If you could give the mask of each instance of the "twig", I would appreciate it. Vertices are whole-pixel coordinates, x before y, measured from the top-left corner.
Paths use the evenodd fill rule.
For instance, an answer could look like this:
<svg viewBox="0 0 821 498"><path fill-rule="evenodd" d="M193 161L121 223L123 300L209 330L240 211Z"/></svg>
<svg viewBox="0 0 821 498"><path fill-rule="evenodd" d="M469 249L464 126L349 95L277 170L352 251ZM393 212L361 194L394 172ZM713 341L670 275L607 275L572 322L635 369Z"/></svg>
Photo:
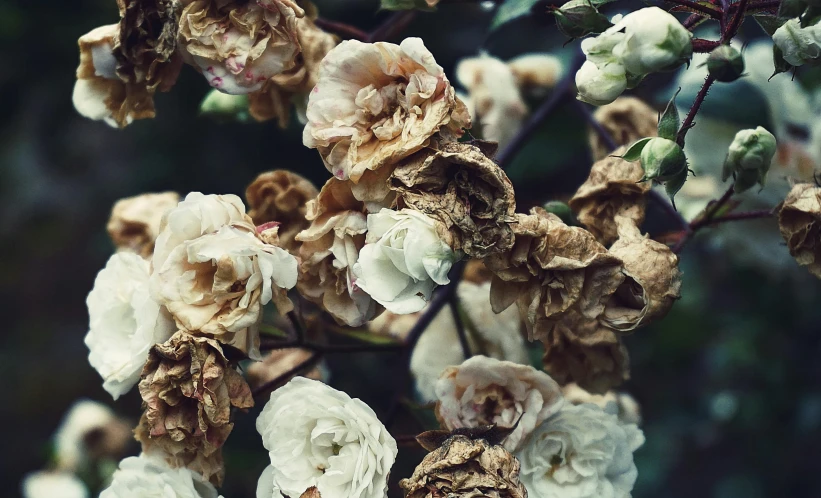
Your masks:
<svg viewBox="0 0 821 498"><path fill-rule="evenodd" d="M352 25L320 18L314 19L314 22L317 26L323 30L340 36L345 39L353 39L361 41L366 41L368 38L368 33Z"/></svg>
<svg viewBox="0 0 821 498"><path fill-rule="evenodd" d="M710 88L715 81L715 79L712 75L708 75L705 80L694 101L680 128L675 141L682 147L684 146L685 138L687 131L694 126L694 119L705 99L708 93Z"/></svg>
<svg viewBox="0 0 821 498"><path fill-rule="evenodd" d="M412 22L416 15L416 11L404 11L393 13L388 19L369 34L365 40L369 42L384 41L389 40L403 30Z"/></svg>
<svg viewBox="0 0 821 498"><path fill-rule="evenodd" d="M774 216L775 212L771 209L764 209L762 210L757 210L735 213L729 213L725 215L715 217L710 220L699 221L697 224L699 228L722 223L767 218Z"/></svg>
<svg viewBox="0 0 821 498"><path fill-rule="evenodd" d="M260 347L260 351L268 351L295 348L300 348L324 354L347 353L378 352L395 352L403 350L405 346L401 343L391 344L370 344L366 343L354 344L321 344L309 342L287 341L270 341L264 340Z"/></svg>
<svg viewBox="0 0 821 498"><path fill-rule="evenodd" d="M699 229L710 224L718 212L730 199L734 193L734 188L732 185L718 200L711 203L707 207L703 216L689 224L687 230L679 242L672 248L672 252L678 254Z"/></svg>
<svg viewBox="0 0 821 498"><path fill-rule="evenodd" d="M700 24L701 21L705 19L704 15L696 14L691 14L682 24L686 29L691 30Z"/></svg>
<svg viewBox="0 0 821 498"><path fill-rule="evenodd" d="M711 18L716 19L721 19L722 12L718 10L711 7L688 0L664 0L670 3L675 4L680 6L685 7L693 11L699 12Z"/></svg>
<svg viewBox="0 0 821 498"><path fill-rule="evenodd" d="M745 16L749 0L740 0L736 5L738 6L736 11L726 29L722 33L721 42L725 42L731 40L736 35Z"/></svg>
<svg viewBox="0 0 821 498"><path fill-rule="evenodd" d="M322 353L313 353L310 357L286 372L280 375L274 379L261 385L256 387L252 392L253 396L257 397L269 391L279 387L286 382L292 377L299 375L309 370L321 361L322 357Z"/></svg>
<svg viewBox="0 0 821 498"><path fill-rule="evenodd" d="M454 292L450 297L449 304L456 328L461 348L465 359L472 358L472 353L467 337L465 327L460 314L460 310L459 301L457 296Z"/></svg>

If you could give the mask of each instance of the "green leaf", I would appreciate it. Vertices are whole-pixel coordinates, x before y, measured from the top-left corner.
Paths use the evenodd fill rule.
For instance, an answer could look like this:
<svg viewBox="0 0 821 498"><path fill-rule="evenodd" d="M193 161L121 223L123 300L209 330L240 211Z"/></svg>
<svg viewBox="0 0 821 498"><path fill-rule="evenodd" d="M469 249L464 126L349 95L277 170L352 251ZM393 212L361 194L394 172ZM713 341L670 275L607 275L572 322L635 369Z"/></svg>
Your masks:
<svg viewBox="0 0 821 498"><path fill-rule="evenodd" d="M539 0L506 0L503 4L499 6L493 19L490 26L491 31L498 29L499 27L508 22L517 18L530 14L532 8L537 4Z"/></svg>
<svg viewBox="0 0 821 498"><path fill-rule="evenodd" d="M681 91L681 88L679 88L668 103L667 106L659 119L658 128L658 133L659 137L675 141L680 125L679 115L675 103L675 99Z"/></svg>
<svg viewBox="0 0 821 498"><path fill-rule="evenodd" d="M646 137L648 138L643 138L632 144L621 158L627 161L635 161L639 159L643 149L646 145L653 137Z"/></svg>
<svg viewBox="0 0 821 498"><path fill-rule="evenodd" d="M381 0L380 4L380 8L384 10L398 11L399 10L411 10L434 11L437 9L428 6L425 0Z"/></svg>
<svg viewBox="0 0 821 498"><path fill-rule="evenodd" d="M778 28L782 26L786 21L785 19L779 19L778 17L770 15L754 15L753 18L766 33L770 36L772 36Z"/></svg>
<svg viewBox="0 0 821 498"><path fill-rule="evenodd" d="M790 70L794 67L784 59L782 50L776 45L773 45L773 62L775 70L771 77Z"/></svg>
<svg viewBox="0 0 821 498"><path fill-rule="evenodd" d="M672 204L674 208L676 208L675 201L675 196L681 189L685 183L689 174L689 169L685 169L669 180L664 184L665 190L670 198Z"/></svg>
<svg viewBox="0 0 821 498"><path fill-rule="evenodd" d="M288 333L272 325L263 323L259 325L259 330L262 335L270 336L280 338L288 338Z"/></svg>

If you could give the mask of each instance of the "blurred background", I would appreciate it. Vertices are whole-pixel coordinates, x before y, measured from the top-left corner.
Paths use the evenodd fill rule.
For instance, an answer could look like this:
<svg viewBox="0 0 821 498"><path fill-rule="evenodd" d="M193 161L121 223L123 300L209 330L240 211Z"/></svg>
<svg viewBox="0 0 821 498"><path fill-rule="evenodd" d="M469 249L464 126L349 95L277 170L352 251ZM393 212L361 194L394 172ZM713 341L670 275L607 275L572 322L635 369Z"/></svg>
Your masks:
<svg viewBox="0 0 821 498"><path fill-rule="evenodd" d="M0 368L9 388L0 412L3 442L0 446L0 473L12 497L24 473L46 467L51 457L51 437L66 409L79 397L99 400L136 422L141 403L136 390L114 403L102 389L99 377L87 362L83 337L87 330L86 296L113 249L104 229L112 205L117 199L145 192L165 191L244 194L245 186L260 172L280 168L294 170L321 186L328 175L316 153L301 146L301 128L296 121L285 131L272 122L260 124L219 123L197 117L199 104L209 89L200 75L188 68L172 92L157 95L157 119L136 122L123 131L81 118L73 109L71 95L77 61L76 38L97 26L118 21L115 0L0 0L0 78L3 119L0 128L0 290L6 320L0 340ZM636 455L639 474L634 497L821 497L821 284L793 262L782 245L779 262L738 257L742 249L706 242L723 228L708 229L683 252L683 297L666 319L626 339L632 359L632 380L623 387L641 403L647 443ZM578 43L567 45L544 9L487 34L492 13L475 4L441 6L438 13L420 14L403 34L421 37L450 75L459 59L486 51L504 60L528 52L548 51L569 60ZM567 199L586 177L591 163L584 124L568 104L553 114L509 169L521 210L554 199ZM228 475L222 493L229 498L251 497L267 458L254 428L255 411L238 417L235 431L225 448ZM391 377L372 373L388 360L365 355L352 368L350 358L331 360L332 384L371 404L378 412L388 405ZM718 87L705 104L706 119L765 124L771 117L755 88L733 93ZM377 12L377 0L317 0L322 16L370 30L390 14ZM664 105L677 78L676 74L651 75L637 94L657 108ZM645 229L656 236L671 228L658 207L651 203ZM774 221L766 221L746 230L750 248L777 231ZM393 477L407 476L422 455L404 447ZM750 20L741 31L749 41L762 35Z"/></svg>

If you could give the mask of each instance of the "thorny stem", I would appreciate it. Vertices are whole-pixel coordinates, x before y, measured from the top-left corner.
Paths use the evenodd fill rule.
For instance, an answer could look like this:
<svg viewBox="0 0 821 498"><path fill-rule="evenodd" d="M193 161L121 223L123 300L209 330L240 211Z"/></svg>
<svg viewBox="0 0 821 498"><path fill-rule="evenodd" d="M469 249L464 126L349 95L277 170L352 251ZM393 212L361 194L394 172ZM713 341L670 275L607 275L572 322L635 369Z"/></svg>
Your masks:
<svg viewBox="0 0 821 498"><path fill-rule="evenodd" d="M722 14L721 11L693 1L689 0L664 0L670 3L685 7L693 11L699 12L711 18L716 19L720 19Z"/></svg>
<svg viewBox="0 0 821 498"><path fill-rule="evenodd" d="M461 316L459 302L457 295L454 293L451 294L449 303L451 311L456 328L461 348L465 359L472 357L472 354L466 333L466 329Z"/></svg>
<svg viewBox="0 0 821 498"><path fill-rule="evenodd" d="M745 16L749 0L740 0L736 5L738 6L736 11L731 20L729 25L723 32L721 38L721 43L731 40L736 35ZM725 16L729 14L729 12L725 10Z"/></svg>
<svg viewBox="0 0 821 498"><path fill-rule="evenodd" d="M353 39L361 41L367 41L369 34L351 25L345 23L333 21L321 18L318 18L313 21L318 27L327 32L338 35L346 39Z"/></svg>
<svg viewBox="0 0 821 498"><path fill-rule="evenodd" d="M672 248L672 252L678 254L699 229L710 224L713 220L718 212L730 199L734 193L734 186L731 186L718 200L711 203L707 207L703 216L689 224L685 233L676 245Z"/></svg>
<svg viewBox="0 0 821 498"><path fill-rule="evenodd" d="M715 217L710 220L699 220L696 224L699 228L722 223L729 222L768 218L774 216L774 210L770 209L764 209L762 210L757 210L735 213L729 213L725 215Z"/></svg>
<svg viewBox="0 0 821 498"><path fill-rule="evenodd" d="M252 392L253 397L257 397L269 391L279 387L286 382L292 377L305 373L321 361L322 357L322 353L314 353L307 359L286 372L280 375L274 379L261 385L256 387Z"/></svg>
<svg viewBox="0 0 821 498"><path fill-rule="evenodd" d="M691 30L699 24L705 17L699 14L691 14L682 24L686 29Z"/></svg>
<svg viewBox="0 0 821 498"><path fill-rule="evenodd" d="M707 95L715 79L712 75L708 75L705 80L681 126L677 135L676 142L683 148L685 141L685 137L688 130L694 126L694 119Z"/></svg>

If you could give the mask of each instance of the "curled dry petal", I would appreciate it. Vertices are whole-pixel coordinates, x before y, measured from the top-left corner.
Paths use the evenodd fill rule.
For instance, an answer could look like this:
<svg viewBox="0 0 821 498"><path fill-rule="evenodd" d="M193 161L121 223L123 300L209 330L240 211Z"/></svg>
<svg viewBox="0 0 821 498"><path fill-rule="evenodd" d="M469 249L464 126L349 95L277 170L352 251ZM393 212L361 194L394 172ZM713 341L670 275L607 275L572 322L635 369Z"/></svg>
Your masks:
<svg viewBox="0 0 821 498"><path fill-rule="evenodd" d="M599 321L585 318L577 314L573 314L560 322L553 324L541 338L545 351L543 358L544 368L560 385L574 382L584 389L592 393L601 394L629 379L629 359L627 350L616 333L600 324Z"/></svg>
<svg viewBox="0 0 821 498"><path fill-rule="evenodd" d="M599 319L604 325L617 331L625 332L637 329L665 316L669 311L675 301L680 298L681 273L678 267L678 258L667 245L657 242L642 234L631 219L617 216L616 221L618 228L619 238L610 249L610 253L622 260L624 267L625 280L612 296L604 313Z"/></svg>
<svg viewBox="0 0 821 498"><path fill-rule="evenodd" d="M792 189L784 201L779 213L779 223L781 234L788 246L790 253L796 260L799 265L804 266L816 277L821 278L821 230L819 230L821 219L821 188L811 184L797 184Z"/></svg>
<svg viewBox="0 0 821 498"><path fill-rule="evenodd" d="M217 341L180 331L167 342L153 347L143 371L139 387L145 409L140 425L135 432L145 451L159 450L163 452L168 463L174 467L188 467L219 485L223 476L221 448L233 428L231 420L231 408L250 408L254 404L250 389L243 378L226 358L221 346Z"/></svg>
<svg viewBox="0 0 821 498"><path fill-rule="evenodd" d="M644 176L644 170L638 161L630 162L616 156L625 153L624 147L615 150L612 155L599 160L594 164L587 180L579 188L569 202L570 207L574 210L580 222L601 242L606 245L612 244L618 237L615 219L617 215L629 218L639 227L645 219L646 195L651 187L650 182L640 182Z"/></svg>
<svg viewBox="0 0 821 498"><path fill-rule="evenodd" d="M298 254L299 244L295 239L296 235L309 226L310 222L306 219L307 209L307 203L318 195L318 191L310 181L295 173L284 170L275 170L260 174L246 189L246 197L249 207L248 214L257 226L273 222L278 223L279 229L278 233L280 245L294 255Z"/></svg>
<svg viewBox="0 0 821 498"><path fill-rule="evenodd" d="M515 236L515 244L507 252L487 257L484 261L494 274L492 282L490 298L494 311L498 312L516 303L525 322L531 340L542 338L552 324L575 312L592 320L602 314L610 297L624 280L620 260L611 254L587 231L578 227L568 227L557 216L535 207L529 215L517 214L517 221L511 225Z"/></svg>
<svg viewBox="0 0 821 498"><path fill-rule="evenodd" d="M638 98L632 97L619 97L612 103L599 107L593 116L619 146L627 146L642 138L658 136L657 130L658 124L658 112ZM589 133L589 141L593 158L596 162L614 153L596 131L591 129Z"/></svg>
<svg viewBox="0 0 821 498"><path fill-rule="evenodd" d="M399 45L384 42L364 43L354 40L346 40L329 52L320 65L319 81L310 94L307 110L308 123L303 132L303 145L318 150L329 171L339 179L352 179L356 184L367 170L376 170L387 164L392 164L423 148L437 131L452 137L461 136L461 129L470 125L467 109L459 99L444 72L419 38L407 38Z"/></svg>
<svg viewBox="0 0 821 498"><path fill-rule="evenodd" d="M410 478L401 480L400 484L407 498L469 497L508 498L527 498L527 492L519 480L519 461L501 446L492 446L482 439L472 440L465 436L458 435L447 440L442 446L428 454L415 470Z"/></svg>
<svg viewBox="0 0 821 498"><path fill-rule="evenodd" d="M117 0L121 20L119 24L119 34L112 49L117 60L116 72L124 82L145 85L152 90L158 88L164 91L168 90L175 82L182 62L175 54L177 46L178 24L178 4L173 0Z"/></svg>
<svg viewBox="0 0 821 498"><path fill-rule="evenodd" d="M121 250L130 250L148 259L153 253L155 241L159 234L162 217L167 212L176 207L180 199L176 191L152 194L144 194L119 200L114 206L107 227L108 233L116 247Z"/></svg>
<svg viewBox="0 0 821 498"><path fill-rule="evenodd" d="M297 289L305 298L321 306L341 324L358 327L373 318L384 309L354 283L353 265L358 261L360 249L365 245L365 234L367 230L367 217L364 203L355 198L351 189L351 182L331 178L323 187L318 196L307 204L306 219L311 222L310 226L296 236L296 240L302 243L300 250L301 260Z"/></svg>
<svg viewBox="0 0 821 498"><path fill-rule="evenodd" d="M397 203L399 208L407 207L419 211L440 222L450 230L454 241L453 248L475 258L483 258L493 253L507 251L513 244L514 238L509 223L515 220L515 196L512 184L502 169L486 155L485 151L476 146L465 143L442 143L430 150L415 154L398 165L390 179L391 189L397 191Z"/></svg>
<svg viewBox="0 0 821 498"><path fill-rule="evenodd" d="M573 382L562 387L562 392L566 401L574 405L579 405L589 403L595 404L607 412L617 415L619 422L623 424L633 424L640 425L641 421L641 408L637 401L629 394L622 392L612 391L608 391L602 394L593 394L583 389Z"/></svg>

